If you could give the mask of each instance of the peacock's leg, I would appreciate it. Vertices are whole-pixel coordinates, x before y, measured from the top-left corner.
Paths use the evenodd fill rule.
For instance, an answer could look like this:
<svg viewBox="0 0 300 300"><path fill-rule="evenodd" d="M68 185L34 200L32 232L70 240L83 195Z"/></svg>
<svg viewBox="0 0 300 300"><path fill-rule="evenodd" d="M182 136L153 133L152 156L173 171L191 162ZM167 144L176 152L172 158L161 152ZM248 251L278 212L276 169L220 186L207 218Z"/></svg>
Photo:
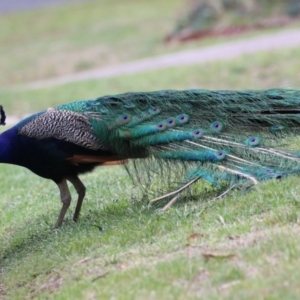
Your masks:
<svg viewBox="0 0 300 300"><path fill-rule="evenodd" d="M77 221L79 216L82 204L84 198L86 193L86 188L79 178L76 176L70 176L66 178L68 179L67 180L71 182L76 190L78 197L77 203L73 219L75 222Z"/></svg>
<svg viewBox="0 0 300 300"><path fill-rule="evenodd" d="M61 202L63 203L61 210L56 223L55 226L55 228L57 228L61 226L64 219L66 213L70 205L71 201L71 196L67 183L66 179L64 178L61 182L57 184L60 191Z"/></svg>

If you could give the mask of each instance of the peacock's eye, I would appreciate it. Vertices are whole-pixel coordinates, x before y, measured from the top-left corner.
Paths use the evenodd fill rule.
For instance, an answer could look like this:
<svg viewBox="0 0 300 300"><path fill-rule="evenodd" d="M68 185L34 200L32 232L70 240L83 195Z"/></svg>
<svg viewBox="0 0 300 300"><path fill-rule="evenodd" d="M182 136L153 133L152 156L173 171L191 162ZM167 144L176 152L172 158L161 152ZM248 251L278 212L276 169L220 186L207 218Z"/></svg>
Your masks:
<svg viewBox="0 0 300 300"><path fill-rule="evenodd" d="M218 160L223 160L226 156L226 152L222 151L217 151L219 152L216 152L215 156L217 159Z"/></svg>
<svg viewBox="0 0 300 300"><path fill-rule="evenodd" d="M166 123L169 128L175 127L176 125L176 119L174 118L170 118L166 120Z"/></svg>
<svg viewBox="0 0 300 300"><path fill-rule="evenodd" d="M189 116L185 114L180 114L182 115L178 115L176 118L176 119L179 125L180 124L184 124L188 122L189 120Z"/></svg>
<svg viewBox="0 0 300 300"><path fill-rule="evenodd" d="M216 121L214 122L210 125L210 127L212 132L217 133L218 133L222 131L224 127L223 123L219 122L220 121Z"/></svg>
<svg viewBox="0 0 300 300"><path fill-rule="evenodd" d="M150 108L148 111L148 113L152 115L156 115L160 113L161 111L162 110L158 107L152 107L154 108Z"/></svg>
<svg viewBox="0 0 300 300"><path fill-rule="evenodd" d="M159 123L156 125L159 130L165 130L166 128L166 123L162 122L160 123Z"/></svg>
<svg viewBox="0 0 300 300"><path fill-rule="evenodd" d="M281 125L274 125L270 127L270 131L277 132L275 131L280 131L285 129L285 127Z"/></svg>
<svg viewBox="0 0 300 300"><path fill-rule="evenodd" d="M193 131L193 135L195 138L199 138L203 136L204 133L202 129L197 129Z"/></svg>
<svg viewBox="0 0 300 300"><path fill-rule="evenodd" d="M247 146L254 147L259 145L261 141L262 140L258 137L250 137L246 139L245 143Z"/></svg>

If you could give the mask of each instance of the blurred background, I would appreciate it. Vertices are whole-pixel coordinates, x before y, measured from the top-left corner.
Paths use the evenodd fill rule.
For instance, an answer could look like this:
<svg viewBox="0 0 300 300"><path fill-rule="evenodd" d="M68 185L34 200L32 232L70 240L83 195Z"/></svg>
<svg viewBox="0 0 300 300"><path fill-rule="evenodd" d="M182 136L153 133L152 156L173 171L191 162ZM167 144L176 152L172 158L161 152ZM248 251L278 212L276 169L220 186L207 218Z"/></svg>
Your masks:
<svg viewBox="0 0 300 300"><path fill-rule="evenodd" d="M0 97L8 116L8 122L12 123L29 114L55 105L82 99L89 99L104 95L133 91L147 91L161 89L262 89L274 87L298 88L300 80L299 64L300 50L300 0L195 0L191 1L183 0L96 0L0 0Z"/></svg>

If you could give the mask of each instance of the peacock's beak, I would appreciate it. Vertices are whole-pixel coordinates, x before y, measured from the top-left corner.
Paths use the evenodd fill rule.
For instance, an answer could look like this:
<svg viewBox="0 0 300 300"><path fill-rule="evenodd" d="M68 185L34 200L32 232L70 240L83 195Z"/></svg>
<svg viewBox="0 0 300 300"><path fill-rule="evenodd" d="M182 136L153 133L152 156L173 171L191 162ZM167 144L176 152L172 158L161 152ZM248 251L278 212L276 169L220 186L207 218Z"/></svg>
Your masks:
<svg viewBox="0 0 300 300"><path fill-rule="evenodd" d="M2 105L0 105L0 125L6 125L5 121L6 119L6 115Z"/></svg>

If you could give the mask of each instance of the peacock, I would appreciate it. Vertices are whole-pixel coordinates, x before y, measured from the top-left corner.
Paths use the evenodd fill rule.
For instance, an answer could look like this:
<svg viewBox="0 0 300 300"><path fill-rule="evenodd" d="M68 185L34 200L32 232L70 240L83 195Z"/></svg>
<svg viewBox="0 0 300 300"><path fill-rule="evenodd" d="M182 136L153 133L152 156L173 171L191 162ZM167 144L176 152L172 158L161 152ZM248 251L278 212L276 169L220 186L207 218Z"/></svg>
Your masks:
<svg viewBox="0 0 300 300"><path fill-rule="evenodd" d="M165 208L174 203L183 192L190 189L200 179L215 187L221 187L224 183L232 187L245 182L256 184L260 181L287 176L300 173L300 151L291 147L293 138L299 135L300 123L300 90L288 89L249 90L239 91L190 89L181 91L173 90L166 90L147 92L131 92L120 94L103 96L95 99L75 102L56 106L29 116L0 135L0 162L26 167L39 176L54 181L58 187L62 205L55 227L61 226L71 201L71 197L67 182L73 185L78 195L73 221L78 220L86 189L78 176L83 173L90 172L97 166L124 165L130 175L144 186L154 177L158 178L160 196L152 199L152 203L164 200L168 202ZM5 125L5 112L1 106L0 113L0 124Z"/></svg>

